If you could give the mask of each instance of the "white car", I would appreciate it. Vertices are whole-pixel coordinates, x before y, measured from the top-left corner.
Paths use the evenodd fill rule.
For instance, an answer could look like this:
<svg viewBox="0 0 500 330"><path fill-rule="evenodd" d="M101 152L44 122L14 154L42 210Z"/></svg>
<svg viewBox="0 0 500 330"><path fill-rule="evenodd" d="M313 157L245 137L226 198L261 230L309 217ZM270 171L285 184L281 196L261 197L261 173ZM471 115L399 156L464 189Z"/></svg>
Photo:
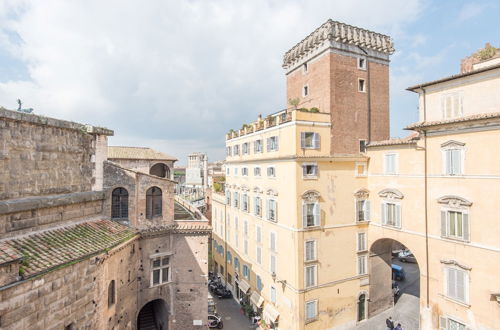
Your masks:
<svg viewBox="0 0 500 330"><path fill-rule="evenodd" d="M402 262L410 262L415 263L417 262L415 256L408 250L404 250L406 251L401 251L398 255L398 259Z"/></svg>

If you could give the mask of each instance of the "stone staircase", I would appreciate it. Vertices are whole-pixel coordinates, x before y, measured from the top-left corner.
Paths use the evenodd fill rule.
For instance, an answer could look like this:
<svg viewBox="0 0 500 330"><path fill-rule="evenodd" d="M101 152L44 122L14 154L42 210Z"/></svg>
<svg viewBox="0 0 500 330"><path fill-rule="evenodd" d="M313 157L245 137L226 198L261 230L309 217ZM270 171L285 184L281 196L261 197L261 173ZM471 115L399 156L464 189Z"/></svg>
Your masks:
<svg viewBox="0 0 500 330"><path fill-rule="evenodd" d="M155 323L155 321L154 312L151 304L147 304L141 311L139 316L138 329L139 330L157 330Z"/></svg>

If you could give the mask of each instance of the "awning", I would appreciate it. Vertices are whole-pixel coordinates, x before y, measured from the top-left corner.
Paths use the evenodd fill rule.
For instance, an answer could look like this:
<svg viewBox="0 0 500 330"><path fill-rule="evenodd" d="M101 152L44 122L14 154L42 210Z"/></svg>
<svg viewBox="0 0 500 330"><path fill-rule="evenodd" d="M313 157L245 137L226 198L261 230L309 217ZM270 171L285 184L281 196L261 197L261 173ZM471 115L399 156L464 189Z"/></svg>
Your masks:
<svg viewBox="0 0 500 330"><path fill-rule="evenodd" d="M264 302L264 298L260 296L257 292L254 291L251 295L250 297L250 301L258 308L260 308L263 302Z"/></svg>
<svg viewBox="0 0 500 330"><path fill-rule="evenodd" d="M250 288L250 284L249 284L245 281L244 280L240 280L238 284L239 284L239 289L245 293L247 293Z"/></svg>
<svg viewBox="0 0 500 330"><path fill-rule="evenodd" d="M278 311L275 307L268 303L266 303L264 307L262 316L267 323L271 322L275 323L279 316L280 315Z"/></svg>

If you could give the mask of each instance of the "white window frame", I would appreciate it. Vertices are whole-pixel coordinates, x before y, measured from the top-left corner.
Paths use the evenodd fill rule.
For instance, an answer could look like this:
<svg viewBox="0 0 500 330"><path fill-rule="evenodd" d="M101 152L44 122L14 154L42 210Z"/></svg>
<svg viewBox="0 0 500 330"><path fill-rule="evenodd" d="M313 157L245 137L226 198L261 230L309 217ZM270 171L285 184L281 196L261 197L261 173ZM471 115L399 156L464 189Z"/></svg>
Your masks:
<svg viewBox="0 0 500 330"><path fill-rule="evenodd" d="M256 246L256 260L259 265L263 264L262 263L262 247L260 246Z"/></svg>
<svg viewBox="0 0 500 330"><path fill-rule="evenodd" d="M318 317L318 300L316 299L314 300L306 301L305 304L305 308L304 312L305 314L305 318L306 322L312 321L317 319ZM310 305L314 306L314 315L308 315L308 306Z"/></svg>
<svg viewBox="0 0 500 330"><path fill-rule="evenodd" d="M384 174L387 175L397 175L399 172L399 154L394 152L389 152L384 154L383 162ZM390 170L387 165L388 165L388 157L390 156L394 156L394 166L393 171L390 171Z"/></svg>
<svg viewBox="0 0 500 330"><path fill-rule="evenodd" d="M248 169L247 167L243 167L242 170L242 176L248 176Z"/></svg>
<svg viewBox="0 0 500 330"><path fill-rule="evenodd" d="M304 261L307 262L317 261L317 241L315 240L306 240L304 243ZM308 258L308 243L311 244L312 242L312 257Z"/></svg>
<svg viewBox="0 0 500 330"><path fill-rule="evenodd" d="M234 167L234 175L237 176L238 174L238 168L236 167Z"/></svg>
<svg viewBox="0 0 500 330"><path fill-rule="evenodd" d="M364 223L365 222L370 221L371 215L371 203L369 199L365 198L356 198L355 201L355 221ZM360 207L359 203L362 203L362 209L360 212ZM361 211L363 215L363 219L361 219L360 213Z"/></svg>
<svg viewBox="0 0 500 330"><path fill-rule="evenodd" d="M239 206L239 193L237 192L233 192L233 207L238 208Z"/></svg>
<svg viewBox="0 0 500 330"><path fill-rule="evenodd" d="M249 280L250 274L250 267L249 269L248 265L244 264L242 267L242 274L245 279ZM245 271L246 268L246 273Z"/></svg>
<svg viewBox="0 0 500 330"><path fill-rule="evenodd" d="M311 288L317 286L318 280L318 266L317 264L314 264L310 265L306 265L304 268L304 287L307 288ZM308 277L308 273L311 269L312 271L312 277Z"/></svg>
<svg viewBox="0 0 500 330"><path fill-rule="evenodd" d="M302 204L302 216L303 228L312 228L320 226L321 222L321 207L319 202L318 201L314 202L309 202L303 201ZM313 215L312 213L313 221L313 225L308 225L308 217L310 216L308 213L309 208L308 207L311 203L313 206Z"/></svg>
<svg viewBox="0 0 500 330"><path fill-rule="evenodd" d="M262 153L263 151L263 141L262 139L258 139L254 141L254 153Z"/></svg>
<svg viewBox="0 0 500 330"><path fill-rule="evenodd" d="M239 157L240 153L240 149L239 145L234 145L233 148L233 156L237 156L238 155Z"/></svg>
<svg viewBox="0 0 500 330"><path fill-rule="evenodd" d="M277 233L274 231L270 231L269 234L269 250L272 252L277 252ZM273 242L273 236L274 238L274 244ZM273 246L274 245L274 248Z"/></svg>
<svg viewBox="0 0 500 330"><path fill-rule="evenodd" d="M255 226L256 231L255 235L256 237L255 236L256 243L261 244L262 242L262 226L258 225Z"/></svg>
<svg viewBox="0 0 500 330"><path fill-rule="evenodd" d="M451 119L463 116L464 113L463 108L463 95L462 91L457 91L441 95L441 114L443 119ZM448 103L450 103L450 112L448 115Z"/></svg>
<svg viewBox="0 0 500 330"><path fill-rule="evenodd" d="M402 214L401 203L400 201L392 200L383 200L381 203L381 224L384 226L395 228L402 228ZM394 224L390 223L388 223L388 216L389 204L394 205L395 210L394 211Z"/></svg>
<svg viewBox="0 0 500 330"><path fill-rule="evenodd" d="M273 222L277 222L278 220L277 216L278 214L278 204L276 199L267 199L266 215L267 213L266 219ZM274 205L274 207L271 206Z"/></svg>
<svg viewBox="0 0 500 330"><path fill-rule="evenodd" d="M248 240L246 239L244 239L244 254L247 255L248 255Z"/></svg>
<svg viewBox="0 0 500 330"><path fill-rule="evenodd" d="M358 78L358 92L366 93L367 91L367 80L363 78ZM361 83L362 82L364 83Z"/></svg>
<svg viewBox="0 0 500 330"><path fill-rule="evenodd" d="M276 176L276 167L274 166L268 166L266 170L267 177L271 178L275 178ZM273 173L270 173L271 172Z"/></svg>
<svg viewBox="0 0 500 330"><path fill-rule="evenodd" d="M470 240L470 228L471 230L469 208L454 208L446 207L441 209L441 237L443 237L455 240L469 242ZM462 236L454 235L450 235L450 212L458 213L462 213Z"/></svg>
<svg viewBox="0 0 500 330"><path fill-rule="evenodd" d="M304 131L305 132L301 132L301 148L304 149L320 149L321 145L321 136L318 132ZM306 135L308 134L312 134L311 140L312 144L310 145L307 144Z"/></svg>
<svg viewBox="0 0 500 330"><path fill-rule="evenodd" d="M468 304L469 300L470 280L470 276L469 271L460 268L456 266L444 266L444 295L448 298L455 301L460 302L458 303ZM449 290L450 288L449 286L450 276L451 272L457 272L455 275L459 272L464 275L464 290L463 294L465 299L461 299L458 295L458 291L454 296ZM458 281L452 289L457 290Z"/></svg>
<svg viewBox="0 0 500 330"><path fill-rule="evenodd" d="M248 221L246 220L244 220L244 236L247 237L248 237Z"/></svg>
<svg viewBox="0 0 500 330"><path fill-rule="evenodd" d="M455 329L462 330L460 329L466 330L470 329L464 322L457 320L455 317L441 316L439 318L439 324L440 330L448 330L452 329L449 323L452 322L457 323L459 327L454 327L453 329Z"/></svg>
<svg viewBox="0 0 500 330"><path fill-rule="evenodd" d="M450 145L441 149L442 157L442 171L443 175L448 176L460 176L464 175L465 153L465 146ZM459 153L458 159L460 160L459 167L457 170L458 173L455 173L454 165L448 161L448 152L458 151Z"/></svg>
<svg viewBox="0 0 500 330"><path fill-rule="evenodd" d="M304 179L317 179L318 177L318 164L314 162L310 163L303 163L302 166L302 174ZM313 174L307 174L307 166L313 166L315 169Z"/></svg>
<svg viewBox="0 0 500 330"><path fill-rule="evenodd" d="M279 140L278 136L270 136L272 137L268 137L266 141L267 143L267 152L278 151L279 149Z"/></svg>
<svg viewBox="0 0 500 330"><path fill-rule="evenodd" d="M367 164L364 162L356 162L355 165L355 177L366 177L367 175ZM358 168L359 167L363 166L363 172L361 173L359 173Z"/></svg>
<svg viewBox="0 0 500 330"><path fill-rule="evenodd" d="M358 232L356 235L357 248L357 252L366 252L367 250L367 233L365 232Z"/></svg>
<svg viewBox="0 0 500 330"><path fill-rule="evenodd" d="M262 217L262 198L259 196L255 196L254 199L254 215L258 217Z"/></svg>
<svg viewBox="0 0 500 330"><path fill-rule="evenodd" d="M367 263L368 255L366 254L362 254L364 255L358 255L357 258L357 274L360 275L366 275L368 274L367 267Z"/></svg>
<svg viewBox="0 0 500 330"><path fill-rule="evenodd" d="M270 286L270 301L274 304L276 304L277 298L277 291L275 287L274 286Z"/></svg>
<svg viewBox="0 0 500 330"><path fill-rule="evenodd" d="M276 254L270 254L269 261L269 269L271 274L276 274L277 268L277 258ZM274 266L273 263L273 259L274 261Z"/></svg>
<svg viewBox="0 0 500 330"><path fill-rule="evenodd" d="M367 58L365 57L358 57L357 60L357 68L361 70L367 70Z"/></svg>
<svg viewBox="0 0 500 330"><path fill-rule="evenodd" d="M254 167L254 176L260 177L261 175L261 167Z"/></svg>
<svg viewBox="0 0 500 330"><path fill-rule="evenodd" d="M250 154L250 146L249 142L246 142L242 144L242 155L246 155Z"/></svg>
<svg viewBox="0 0 500 330"><path fill-rule="evenodd" d="M172 253L169 252L156 254L150 256L150 287L154 287L166 284L172 282ZM159 271L159 282L154 284L153 280L155 271ZM163 273L166 268L167 272L167 280L163 282ZM159 260L160 265L155 267L153 265L156 260ZM163 263L163 258L168 258L168 262L165 266Z"/></svg>
<svg viewBox="0 0 500 330"><path fill-rule="evenodd" d="M245 212L249 212L250 207L249 198L249 197L247 193L245 193L241 195L241 210Z"/></svg>

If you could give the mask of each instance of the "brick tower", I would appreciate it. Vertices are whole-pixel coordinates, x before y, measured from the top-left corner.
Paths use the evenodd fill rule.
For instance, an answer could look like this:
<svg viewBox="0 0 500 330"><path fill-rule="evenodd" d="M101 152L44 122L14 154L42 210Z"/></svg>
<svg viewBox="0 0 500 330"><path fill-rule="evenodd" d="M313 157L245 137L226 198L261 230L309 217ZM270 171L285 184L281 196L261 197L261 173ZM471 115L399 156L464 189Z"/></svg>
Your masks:
<svg viewBox="0 0 500 330"><path fill-rule="evenodd" d="M364 150L364 145L370 141L384 140L389 138L389 55L394 52L393 43L389 36L384 35L334 21L329 20L284 54L283 67L286 71L287 81L287 103L295 99L298 103L297 108L317 108L322 112L331 113L331 154L356 154Z"/></svg>

